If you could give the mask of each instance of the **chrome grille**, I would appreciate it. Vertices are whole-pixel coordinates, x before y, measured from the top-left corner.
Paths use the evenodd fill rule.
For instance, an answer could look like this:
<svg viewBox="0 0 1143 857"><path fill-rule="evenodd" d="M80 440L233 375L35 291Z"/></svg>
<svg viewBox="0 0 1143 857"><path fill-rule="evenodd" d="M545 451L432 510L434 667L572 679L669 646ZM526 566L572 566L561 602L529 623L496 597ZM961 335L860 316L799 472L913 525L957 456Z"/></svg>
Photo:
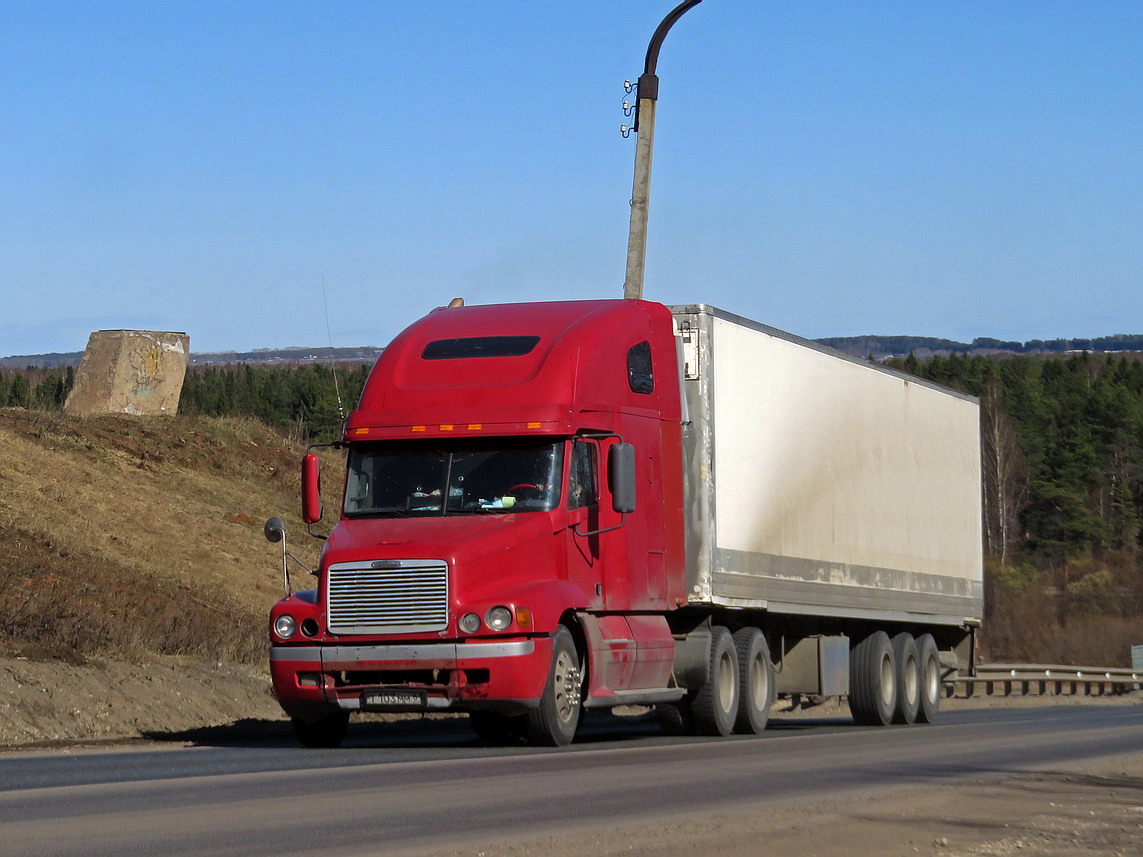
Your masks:
<svg viewBox="0 0 1143 857"><path fill-rule="evenodd" d="M436 631L445 629L448 624L448 568L445 562L437 560L396 560L371 563L348 563L331 565L328 571L328 604L327 627L334 634L379 634Z"/></svg>

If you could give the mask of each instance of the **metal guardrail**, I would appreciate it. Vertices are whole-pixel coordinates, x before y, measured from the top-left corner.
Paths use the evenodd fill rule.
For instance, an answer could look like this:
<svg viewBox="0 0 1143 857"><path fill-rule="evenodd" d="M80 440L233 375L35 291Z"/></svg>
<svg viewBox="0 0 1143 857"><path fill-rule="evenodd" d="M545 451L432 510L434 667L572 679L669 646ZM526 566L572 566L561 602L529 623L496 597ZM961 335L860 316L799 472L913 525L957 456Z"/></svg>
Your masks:
<svg viewBox="0 0 1143 857"><path fill-rule="evenodd" d="M959 695L967 698L982 693L986 695L1084 695L1091 696L1120 695L1139 690L1143 687L1143 669L1031 664L981 664L976 666L972 676L961 675L956 669L944 673L943 682L947 698Z"/></svg>

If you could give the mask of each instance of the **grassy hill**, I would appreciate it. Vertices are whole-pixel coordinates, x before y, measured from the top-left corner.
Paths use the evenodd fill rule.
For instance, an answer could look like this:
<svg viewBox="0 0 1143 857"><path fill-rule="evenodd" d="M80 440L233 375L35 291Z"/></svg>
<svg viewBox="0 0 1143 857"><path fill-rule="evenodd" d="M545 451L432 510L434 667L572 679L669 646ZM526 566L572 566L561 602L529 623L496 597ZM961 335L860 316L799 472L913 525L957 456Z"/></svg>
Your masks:
<svg viewBox="0 0 1143 857"><path fill-rule="evenodd" d="M146 654L189 655L252 663L263 658L265 612L282 591L275 550L261 537L261 522L275 514L289 520L297 505L297 464L302 450L255 421L201 418L76 417L17 409L0 409L0 561L0 654L81 658L89 655L138 656ZM314 560L316 542L304 536L292 548Z"/></svg>
<svg viewBox="0 0 1143 857"><path fill-rule="evenodd" d="M264 541L261 523L272 514L297 522L298 462L304 450L259 422L229 418L112 416L77 418L58 413L0 407L0 727L0 744L173 732L250 718L282 717L270 694L265 659L267 610L282 593L277 546ZM293 523L290 548L310 564L316 561L318 544ZM307 585L294 571L295 589Z"/></svg>

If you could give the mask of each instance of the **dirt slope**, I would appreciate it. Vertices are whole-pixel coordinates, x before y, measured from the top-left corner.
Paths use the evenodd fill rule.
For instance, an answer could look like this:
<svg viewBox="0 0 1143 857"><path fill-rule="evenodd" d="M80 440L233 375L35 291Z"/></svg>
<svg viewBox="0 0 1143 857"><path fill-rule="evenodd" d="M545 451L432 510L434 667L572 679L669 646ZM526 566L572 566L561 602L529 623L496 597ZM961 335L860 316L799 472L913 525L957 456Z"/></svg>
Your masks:
<svg viewBox="0 0 1143 857"><path fill-rule="evenodd" d="M0 643L7 653L68 657L95 654L196 654L216 658L256 660L262 647L262 616L281 590L274 548L261 538L261 523L272 514L289 517L297 505L297 464L301 451L258 423L208 419L108 417L83 418L0 409L0 557ZM291 547L312 561L316 555L311 539L299 537Z"/></svg>
<svg viewBox="0 0 1143 857"><path fill-rule="evenodd" d="M291 549L312 564L318 549L297 521L297 472L302 448L255 422L198 418L76 417L0 408L0 724L0 743L120 733L123 725L106 731L88 716L73 728L46 714L57 696L75 709L100 708L99 687L126 681L135 695L156 698L144 729L162 728L161 709L173 729L224 721L209 715L211 703L190 703L174 677L182 670L188 685L231 687L219 697L247 698L228 709L228 720L243 715L253 699L268 706L245 716L264 716L275 709L263 676L265 612L282 590L277 551L261 537L262 522L271 515L283 516L291 532ZM73 690L89 686L93 694L89 705L51 690L68 684Z"/></svg>

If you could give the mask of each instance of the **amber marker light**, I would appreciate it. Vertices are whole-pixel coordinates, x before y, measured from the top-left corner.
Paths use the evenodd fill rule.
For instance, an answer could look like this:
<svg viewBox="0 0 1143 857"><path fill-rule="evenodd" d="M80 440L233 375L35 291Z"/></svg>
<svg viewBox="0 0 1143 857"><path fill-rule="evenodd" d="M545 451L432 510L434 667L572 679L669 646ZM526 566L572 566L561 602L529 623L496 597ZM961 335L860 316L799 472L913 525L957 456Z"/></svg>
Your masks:
<svg viewBox="0 0 1143 857"><path fill-rule="evenodd" d="M532 617L530 608L523 606L517 606L515 609L516 623L521 630L531 630L532 626Z"/></svg>
<svg viewBox="0 0 1143 857"><path fill-rule="evenodd" d="M411 432L426 432L426 426L421 425L416 427L416 425L411 427Z"/></svg>
<svg viewBox="0 0 1143 857"><path fill-rule="evenodd" d="M528 422L525 426L529 429L538 429L542 426L541 422Z"/></svg>
<svg viewBox="0 0 1143 857"><path fill-rule="evenodd" d="M439 424L439 431L446 431L450 432L454 430L454 424Z"/></svg>
<svg viewBox="0 0 1143 857"><path fill-rule="evenodd" d="M470 431L482 431L482 424L468 424L467 429Z"/></svg>

